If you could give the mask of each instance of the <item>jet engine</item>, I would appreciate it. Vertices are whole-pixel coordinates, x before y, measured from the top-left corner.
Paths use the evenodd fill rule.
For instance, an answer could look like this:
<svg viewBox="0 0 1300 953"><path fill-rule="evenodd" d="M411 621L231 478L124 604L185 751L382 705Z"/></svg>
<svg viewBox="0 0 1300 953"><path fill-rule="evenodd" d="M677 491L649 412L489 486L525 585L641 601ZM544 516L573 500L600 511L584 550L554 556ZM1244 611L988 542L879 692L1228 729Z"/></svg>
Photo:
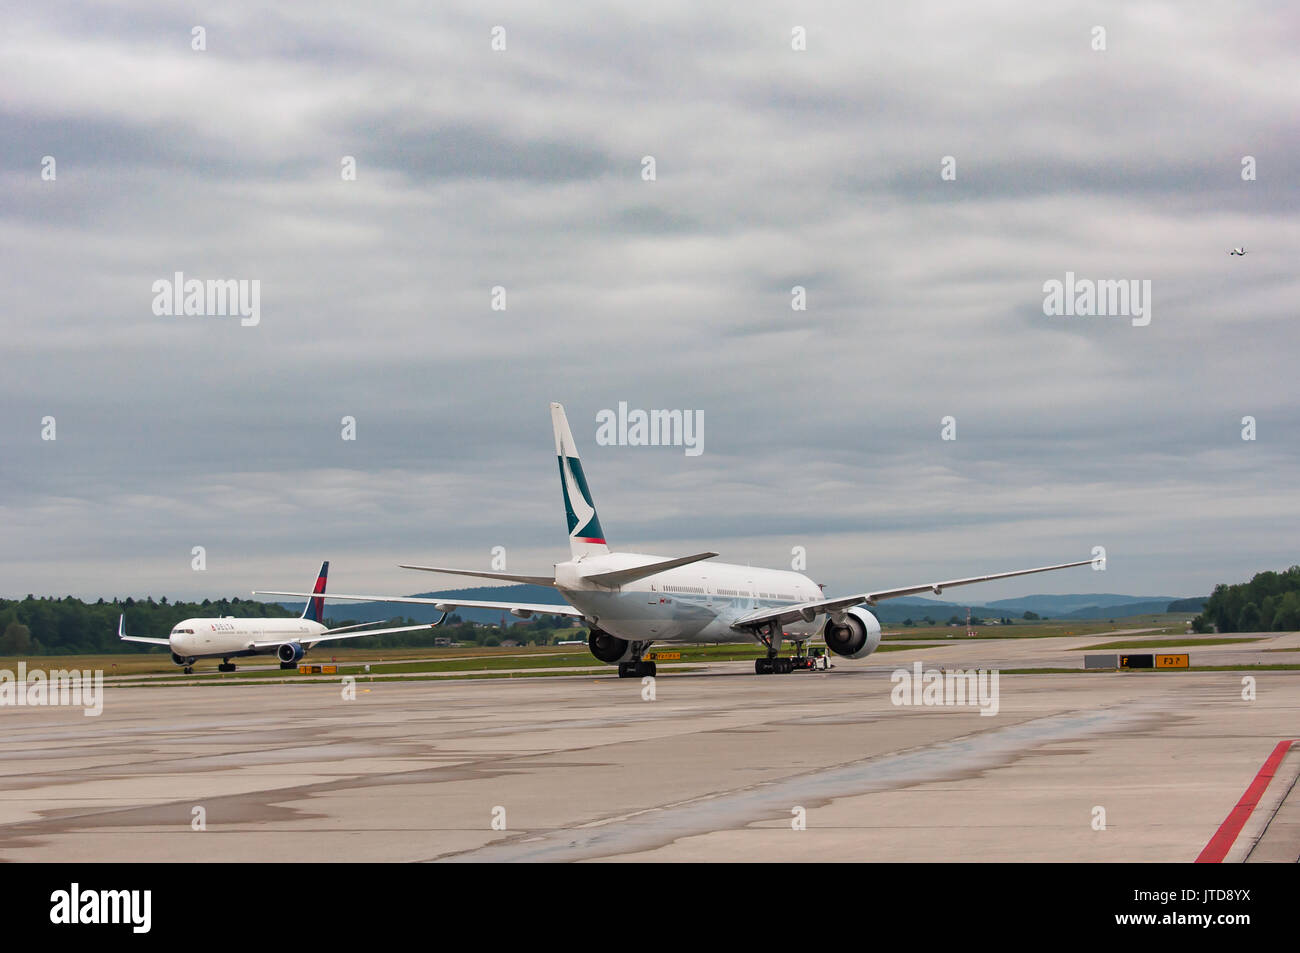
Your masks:
<svg viewBox="0 0 1300 953"><path fill-rule="evenodd" d="M612 664L631 661L634 657L633 647L632 643L614 636L596 627L591 627L589 634L588 645L592 655L600 661L608 664Z"/></svg>
<svg viewBox="0 0 1300 953"><path fill-rule="evenodd" d="M834 619L828 619L823 632L823 637L829 650L837 655L852 659L862 658L872 653L879 647L881 640L881 629L878 621L873 614L861 607L855 606L845 611L841 622L837 623Z"/></svg>
<svg viewBox="0 0 1300 953"><path fill-rule="evenodd" d="M182 657L173 652L171 655L173 662L178 665L185 666L190 666L194 664L196 660L194 657Z"/></svg>
<svg viewBox="0 0 1300 953"><path fill-rule="evenodd" d="M304 650L301 644L294 642L281 644L277 650L277 655L282 664L290 664L298 662L304 655Z"/></svg>

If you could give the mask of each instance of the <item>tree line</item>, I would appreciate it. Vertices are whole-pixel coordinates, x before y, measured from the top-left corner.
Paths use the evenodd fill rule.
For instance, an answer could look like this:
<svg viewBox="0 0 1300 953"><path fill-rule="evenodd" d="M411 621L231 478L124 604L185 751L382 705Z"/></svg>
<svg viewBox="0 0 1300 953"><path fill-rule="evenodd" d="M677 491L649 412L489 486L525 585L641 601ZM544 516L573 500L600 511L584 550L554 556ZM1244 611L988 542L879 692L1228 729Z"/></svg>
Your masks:
<svg viewBox="0 0 1300 953"><path fill-rule="evenodd" d="M1192 624L1194 631L1207 632L1217 629L1220 633L1263 631L1291 631L1300 629L1300 566L1293 566L1283 572L1266 571L1257 574L1248 582L1236 584L1221 584L1217 586Z"/></svg>
<svg viewBox="0 0 1300 953"><path fill-rule="evenodd" d="M137 600L132 597L88 603L73 597L36 597L30 594L21 600L0 600L0 657L78 654L119 654L167 651L166 647L120 641L118 637L118 616L125 615L126 633L137 637L166 638L178 622L192 617L253 617L292 618L299 614L276 604L250 599L231 598L198 602L169 602L166 598ZM476 626L453 614L437 629L379 636L356 644L380 648L432 647L436 639L490 646L512 639L523 643L546 644L563 639L585 638L585 630L561 627L542 619L514 625L503 631L499 626ZM347 626L357 620L326 618L327 627ZM394 626L418 624L414 619L392 619Z"/></svg>
<svg viewBox="0 0 1300 953"><path fill-rule="evenodd" d="M222 616L245 617L290 617L294 614L278 605L238 598L170 603L165 596L156 602L151 596L139 601L133 598L104 600L88 603L70 596L59 598L29 596L21 600L0 600L0 656L76 654L134 653L151 647L138 643L123 643L118 637L119 616L125 614L126 634L155 638L166 638L176 624L185 618Z"/></svg>

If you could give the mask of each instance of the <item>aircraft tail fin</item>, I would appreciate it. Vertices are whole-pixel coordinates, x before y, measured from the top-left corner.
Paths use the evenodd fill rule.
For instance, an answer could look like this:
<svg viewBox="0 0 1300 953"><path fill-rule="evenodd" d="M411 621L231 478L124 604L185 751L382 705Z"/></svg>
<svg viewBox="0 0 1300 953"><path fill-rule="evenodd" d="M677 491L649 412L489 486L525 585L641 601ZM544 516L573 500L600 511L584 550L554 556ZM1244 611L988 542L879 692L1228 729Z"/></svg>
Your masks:
<svg viewBox="0 0 1300 953"><path fill-rule="evenodd" d="M605 555L609 551L583 471L573 437L562 404L552 403L551 408L557 455L568 524L568 533L573 558L590 555Z"/></svg>
<svg viewBox="0 0 1300 953"><path fill-rule="evenodd" d="M309 598L301 618L306 620L324 624L324 606L325 600L321 598ZM324 560L313 588L313 593L322 594L326 592L326 587L329 562Z"/></svg>

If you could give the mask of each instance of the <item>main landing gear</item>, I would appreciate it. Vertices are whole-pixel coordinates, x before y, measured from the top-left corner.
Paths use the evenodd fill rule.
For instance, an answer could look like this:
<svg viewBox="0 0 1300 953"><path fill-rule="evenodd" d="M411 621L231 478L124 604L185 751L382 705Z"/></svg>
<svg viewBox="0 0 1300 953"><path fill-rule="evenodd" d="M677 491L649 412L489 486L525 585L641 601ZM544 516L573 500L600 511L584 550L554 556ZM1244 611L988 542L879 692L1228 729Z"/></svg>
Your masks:
<svg viewBox="0 0 1300 953"><path fill-rule="evenodd" d="M656 676L657 672L655 662L649 662L638 661L634 662L629 662L619 663L619 678L638 678L648 676Z"/></svg>
<svg viewBox="0 0 1300 953"><path fill-rule="evenodd" d="M819 659L798 654L787 658L773 657L755 660L755 674L787 674L797 671L809 671L822 670L829 667L823 663L819 663Z"/></svg>
<svg viewBox="0 0 1300 953"><path fill-rule="evenodd" d="M768 657L755 660L755 673L759 675L768 674L787 674L797 671L811 671L818 668L818 660L805 654L806 641L795 640L795 654L791 657L779 657L779 654L783 633L779 626L770 623L757 633L758 637L768 649Z"/></svg>
<svg viewBox="0 0 1300 953"><path fill-rule="evenodd" d="M641 679L648 675L654 675L655 671L655 666L654 662L619 662L619 675L620 679Z"/></svg>
<svg viewBox="0 0 1300 953"><path fill-rule="evenodd" d="M632 661L618 663L619 678L639 678L649 676L656 676L657 672L656 662L650 661L644 661L643 657L652 643L648 642L633 643Z"/></svg>
<svg viewBox="0 0 1300 953"><path fill-rule="evenodd" d="M230 663L228 658L224 658L222 663L218 667L218 671L223 673L236 671L236 664Z"/></svg>

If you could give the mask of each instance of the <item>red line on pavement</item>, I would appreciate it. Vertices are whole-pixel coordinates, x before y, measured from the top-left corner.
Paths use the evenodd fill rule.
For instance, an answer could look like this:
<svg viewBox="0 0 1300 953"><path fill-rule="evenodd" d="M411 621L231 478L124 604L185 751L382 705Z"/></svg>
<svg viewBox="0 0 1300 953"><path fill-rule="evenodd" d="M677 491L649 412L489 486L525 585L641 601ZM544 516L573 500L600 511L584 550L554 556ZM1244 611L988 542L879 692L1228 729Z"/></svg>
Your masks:
<svg viewBox="0 0 1300 953"><path fill-rule="evenodd" d="M1295 741L1287 740L1278 743L1239 801L1196 859L1195 863L1221 863L1254 810L1286 753Z"/></svg>

